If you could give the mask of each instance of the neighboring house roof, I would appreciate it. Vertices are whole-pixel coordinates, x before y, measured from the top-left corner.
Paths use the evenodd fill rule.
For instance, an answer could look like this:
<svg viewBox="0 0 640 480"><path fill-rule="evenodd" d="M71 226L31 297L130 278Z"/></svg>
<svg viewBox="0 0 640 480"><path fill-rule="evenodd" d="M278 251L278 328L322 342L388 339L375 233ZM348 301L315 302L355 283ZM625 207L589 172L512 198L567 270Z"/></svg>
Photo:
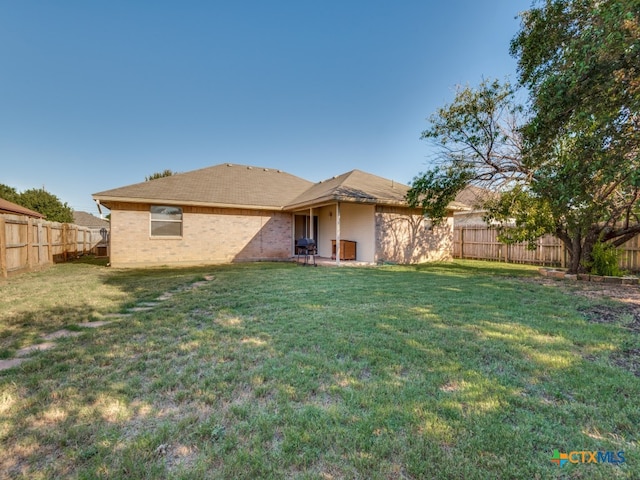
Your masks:
<svg viewBox="0 0 640 480"><path fill-rule="evenodd" d="M39 218L45 218L45 216L39 213L22 206L16 204L7 200L0 198L0 213L16 214L21 215L25 215L30 217Z"/></svg>
<svg viewBox="0 0 640 480"><path fill-rule="evenodd" d="M111 202L138 202L227 207L248 208L281 209L313 184L299 177L274 169L241 165L221 164L215 166L152 180L94 194L93 197L108 207Z"/></svg>
<svg viewBox="0 0 640 480"><path fill-rule="evenodd" d="M459 226L488 225L484 219L487 212L484 205L487 200L497 198L499 194L493 191L471 185L469 185L456 195L456 200L468 206L467 211L457 212L454 213L455 224ZM491 222L493 225L495 222Z"/></svg>
<svg viewBox="0 0 640 480"><path fill-rule="evenodd" d="M77 225L92 228L109 228L110 226L109 221L102 219L91 214L87 212L81 211L73 211L74 224Z"/></svg>
<svg viewBox="0 0 640 480"><path fill-rule="evenodd" d="M485 201L497 195L496 193L489 190L471 185L468 185L458 193L455 200L465 205L469 208L475 210L481 209Z"/></svg>

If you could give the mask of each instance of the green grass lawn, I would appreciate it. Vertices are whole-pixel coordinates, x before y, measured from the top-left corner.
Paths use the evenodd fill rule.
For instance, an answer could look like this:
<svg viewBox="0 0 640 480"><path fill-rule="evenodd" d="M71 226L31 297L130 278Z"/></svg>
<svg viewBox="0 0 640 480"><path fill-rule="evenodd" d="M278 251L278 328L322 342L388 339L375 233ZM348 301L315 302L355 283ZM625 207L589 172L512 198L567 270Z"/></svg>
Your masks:
<svg viewBox="0 0 640 480"><path fill-rule="evenodd" d="M539 283L534 268L481 262L461 262L413 267L347 268L305 268L287 264L259 263L191 269L116 270L80 261L13 278L0 285L0 358L10 358L21 348L41 341L42 335L86 321L102 320L171 291L174 295L149 311L135 312L98 329L82 329L80 336L59 339L57 348L38 353L16 368L0 371L0 478L24 478L343 479L585 479L640 478L640 380L620 357L640 349L639 332L628 327L633 318L627 314L608 322L592 321L581 311L618 308L613 300L576 295L565 283ZM568 463L562 468L550 462L554 448L566 454L572 451L624 452L623 464ZM215 277L197 288L185 288L208 275Z"/></svg>

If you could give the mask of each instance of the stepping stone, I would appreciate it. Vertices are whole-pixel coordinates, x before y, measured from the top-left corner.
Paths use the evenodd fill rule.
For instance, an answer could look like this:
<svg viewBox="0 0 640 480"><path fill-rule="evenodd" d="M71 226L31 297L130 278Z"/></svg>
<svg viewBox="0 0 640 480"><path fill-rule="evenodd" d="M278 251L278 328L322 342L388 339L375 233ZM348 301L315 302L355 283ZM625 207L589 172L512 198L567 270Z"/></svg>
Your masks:
<svg viewBox="0 0 640 480"><path fill-rule="evenodd" d="M174 294L170 292L166 292L156 299L159 301L164 301L169 299L173 297Z"/></svg>
<svg viewBox="0 0 640 480"><path fill-rule="evenodd" d="M159 305L159 303L155 302L142 302L136 305L139 307L155 307Z"/></svg>
<svg viewBox="0 0 640 480"><path fill-rule="evenodd" d="M0 360L0 371L8 369L15 367L19 365L23 362L27 360L26 358L16 358L12 359Z"/></svg>
<svg viewBox="0 0 640 480"><path fill-rule="evenodd" d="M203 278L208 282L214 280L215 278L215 276L213 275L207 275Z"/></svg>
<svg viewBox="0 0 640 480"><path fill-rule="evenodd" d="M46 335L43 335L42 338L46 340L55 340L60 338L77 336L80 335L80 332L73 332L69 330L65 329L61 329L61 330L56 331Z"/></svg>
<svg viewBox="0 0 640 480"><path fill-rule="evenodd" d="M131 316L131 314L129 313L110 313L108 314L104 314L103 317L106 318L112 318L117 319Z"/></svg>
<svg viewBox="0 0 640 480"><path fill-rule="evenodd" d="M31 345L31 346L23 348L17 351L16 354L17 357L24 357L29 355L34 352L39 351L45 351L55 347L56 344L52 342L46 342L44 343Z"/></svg>
<svg viewBox="0 0 640 480"><path fill-rule="evenodd" d="M206 285L207 282L205 281L199 281L192 284L191 283L191 288L198 288L204 285Z"/></svg>
<svg viewBox="0 0 640 480"><path fill-rule="evenodd" d="M153 310L153 307L133 307L127 310L130 312L142 312L149 311Z"/></svg>
<svg viewBox="0 0 640 480"><path fill-rule="evenodd" d="M96 328L101 327L108 324L113 323L113 321L95 321L91 322L86 322L77 324L78 327L89 328Z"/></svg>

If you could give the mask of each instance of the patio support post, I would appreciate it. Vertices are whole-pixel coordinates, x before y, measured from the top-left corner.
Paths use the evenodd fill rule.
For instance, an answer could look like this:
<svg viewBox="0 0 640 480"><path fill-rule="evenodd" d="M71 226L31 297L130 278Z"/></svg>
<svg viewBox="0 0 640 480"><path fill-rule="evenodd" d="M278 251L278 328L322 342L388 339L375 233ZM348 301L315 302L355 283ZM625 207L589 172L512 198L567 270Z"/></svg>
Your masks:
<svg viewBox="0 0 640 480"><path fill-rule="evenodd" d="M310 232L309 236L310 238L315 240L314 222L313 219L313 207L310 207L309 220L310 221L309 228L309 232Z"/></svg>
<svg viewBox="0 0 640 480"><path fill-rule="evenodd" d="M291 236L292 240L291 247L292 257L295 257L296 253L295 243L297 239L296 238L295 225L296 227L296 217L295 213L292 214L291 231ZM110 245L110 240L109 243Z"/></svg>
<svg viewBox="0 0 640 480"><path fill-rule="evenodd" d="M336 265L340 266L340 260L341 254L340 243L340 202L337 202L336 205Z"/></svg>

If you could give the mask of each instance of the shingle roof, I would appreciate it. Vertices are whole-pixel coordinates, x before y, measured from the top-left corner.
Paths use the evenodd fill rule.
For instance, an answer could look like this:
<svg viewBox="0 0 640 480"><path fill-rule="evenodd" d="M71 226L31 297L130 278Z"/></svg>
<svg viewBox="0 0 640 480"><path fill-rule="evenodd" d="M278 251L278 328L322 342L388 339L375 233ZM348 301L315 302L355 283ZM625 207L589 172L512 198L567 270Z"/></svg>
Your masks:
<svg viewBox="0 0 640 480"><path fill-rule="evenodd" d="M74 224L87 227L94 228L109 228L110 224L109 221L99 218L87 212L81 211L73 211Z"/></svg>
<svg viewBox="0 0 640 480"><path fill-rule="evenodd" d="M110 202L122 201L148 202L153 203L158 202L191 205L264 208L273 209L280 209L311 186L311 182L296 176L274 169L241 165L221 164L215 166L157 179L93 194L93 197L108 207Z"/></svg>
<svg viewBox="0 0 640 480"><path fill-rule="evenodd" d="M301 208L338 201L403 206L407 205L405 197L409 187L401 183L358 170L351 171L314 184L306 180L278 170L242 165L221 164L215 166L92 194L94 198L108 207L113 202L136 202L212 206L217 206L295 210ZM449 206L453 210L466 209L460 204L454 202Z"/></svg>
<svg viewBox="0 0 640 480"><path fill-rule="evenodd" d="M317 183L296 198L287 205L286 209L300 208L310 205L324 202L341 201L401 205L406 204L405 196L409 187L401 183L358 170L348 172Z"/></svg>
<svg viewBox="0 0 640 480"><path fill-rule="evenodd" d="M13 214L24 215L37 218L45 218L45 216L39 213L22 206L16 204L7 200L0 198L0 213L6 213Z"/></svg>
<svg viewBox="0 0 640 480"><path fill-rule="evenodd" d="M338 201L401 206L407 206L406 194L409 189L407 185L395 181L358 170L353 170L344 174L316 183L285 207L289 210ZM465 206L457 202L451 202L448 207L452 210L467 210Z"/></svg>
<svg viewBox="0 0 640 480"><path fill-rule="evenodd" d="M470 209L475 209L482 208L482 205L489 199L496 198L498 194L489 190L471 185L468 185L458 193L455 200L465 205Z"/></svg>

